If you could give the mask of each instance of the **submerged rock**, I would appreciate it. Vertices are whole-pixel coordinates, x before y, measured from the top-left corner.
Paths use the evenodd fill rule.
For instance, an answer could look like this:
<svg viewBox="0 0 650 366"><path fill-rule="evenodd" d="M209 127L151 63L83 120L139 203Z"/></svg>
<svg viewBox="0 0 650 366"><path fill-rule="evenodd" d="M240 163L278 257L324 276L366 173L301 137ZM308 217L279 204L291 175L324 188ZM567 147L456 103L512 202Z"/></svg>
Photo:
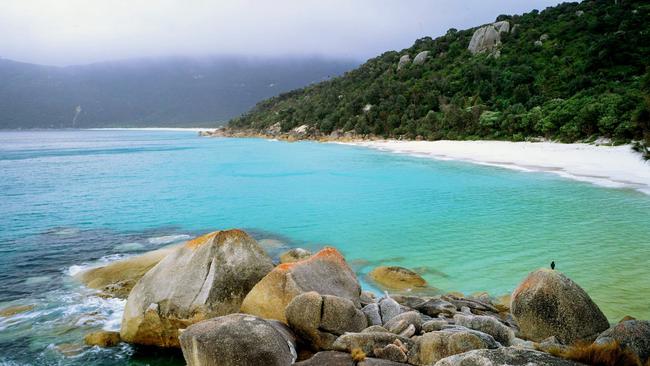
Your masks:
<svg viewBox="0 0 650 366"><path fill-rule="evenodd" d="M525 349L509 347L503 347L496 349L489 349L475 350L441 359L434 365L439 366L528 366L532 365L539 366L584 366L582 364L556 357L547 353Z"/></svg>
<svg viewBox="0 0 650 366"><path fill-rule="evenodd" d="M3 317L8 317L12 316L29 311L33 310L36 306L29 304L31 305L17 305L6 307L0 310L0 316Z"/></svg>
<svg viewBox="0 0 650 366"><path fill-rule="evenodd" d="M512 295L511 311L517 322L524 337L534 341L540 341L551 336L556 336L559 341L564 344L572 344L580 340L593 340L601 332L608 328L609 324L605 316L585 291L570 279L558 271L547 269L540 269L529 274L527 278L515 289Z"/></svg>
<svg viewBox="0 0 650 366"><path fill-rule="evenodd" d="M130 293L124 312L120 334L123 340L133 343L166 347L178 347L178 330L205 319L238 312L242 301L251 288L273 268L271 260L257 242L241 230L216 231L186 243L172 252L142 277Z"/></svg>
<svg viewBox="0 0 650 366"><path fill-rule="evenodd" d="M612 342L617 342L622 346L627 348L634 352L644 364L650 359L650 321L628 320L629 321L624 321L608 329L599 335L595 342L598 344L606 344Z"/></svg>
<svg viewBox="0 0 650 366"><path fill-rule="evenodd" d="M295 297L305 292L314 291L322 295L333 295L351 300L355 307L360 308L360 302L359 298L361 290L355 274L347 264L344 258L336 249L329 247L320 251L309 258L298 262L281 264L276 267L254 286L242 303L241 311L247 313L259 316L266 319L276 319L286 323L285 308Z"/></svg>
<svg viewBox="0 0 650 366"><path fill-rule="evenodd" d="M370 278L380 285L392 289L410 289L416 287L424 287L428 284L420 275L413 271L403 267L395 266L382 266L374 269L369 274Z"/></svg>
<svg viewBox="0 0 650 366"><path fill-rule="evenodd" d="M120 343L121 340L119 332L109 331L98 331L87 334L84 338L85 344L93 346L96 345L102 347L111 347L115 346Z"/></svg>
<svg viewBox="0 0 650 366"><path fill-rule="evenodd" d="M316 292L312 291L295 297L286 308L285 313L289 326L304 340L316 350L329 349L337 337L347 332L360 332L368 326L364 313L357 309L352 301L347 299L329 295L321 295Z"/></svg>
<svg viewBox="0 0 650 366"><path fill-rule="evenodd" d="M307 250L300 248L295 248L280 254L280 263L290 263L299 261L308 258L313 254Z"/></svg>
<svg viewBox="0 0 650 366"><path fill-rule="evenodd" d="M290 365L296 358L296 353L290 340L268 321L246 314L231 314L199 322L189 327L181 334L180 339L184 358L189 366L255 366L259 365L280 366Z"/></svg>

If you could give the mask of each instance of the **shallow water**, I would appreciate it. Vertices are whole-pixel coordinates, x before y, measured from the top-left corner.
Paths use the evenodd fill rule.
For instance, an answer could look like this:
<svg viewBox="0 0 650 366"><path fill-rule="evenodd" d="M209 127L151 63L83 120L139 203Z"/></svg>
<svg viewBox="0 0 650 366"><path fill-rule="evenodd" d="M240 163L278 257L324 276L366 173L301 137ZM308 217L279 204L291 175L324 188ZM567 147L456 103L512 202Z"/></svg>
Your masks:
<svg viewBox="0 0 650 366"><path fill-rule="evenodd" d="M0 364L183 364L177 353L153 354L127 346L104 350L81 346L83 334L94 329L119 329L122 301L101 299L72 280L70 274L90 264L148 251L210 230L235 227L247 229L276 254L290 246L300 246L315 250L327 244L340 249L358 272L366 287L365 274L377 264L393 264L419 269L430 284L444 291L487 291L496 296L510 292L528 272L555 261L558 268L584 287L613 322L626 315L650 319L650 196L631 190L607 189L542 173L528 173L451 161L439 161L392 154L357 147L301 142L292 144L254 139L199 139L194 132L168 131L40 131L32 132L0 132L0 306L34 304L35 309L10 317L0 317Z"/></svg>

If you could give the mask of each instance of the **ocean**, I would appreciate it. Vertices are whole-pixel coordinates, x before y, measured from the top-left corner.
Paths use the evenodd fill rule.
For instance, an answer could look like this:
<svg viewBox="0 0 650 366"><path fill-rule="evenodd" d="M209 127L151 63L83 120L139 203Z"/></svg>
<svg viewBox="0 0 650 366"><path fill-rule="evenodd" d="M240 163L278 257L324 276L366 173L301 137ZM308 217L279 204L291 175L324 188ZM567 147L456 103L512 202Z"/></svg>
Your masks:
<svg viewBox="0 0 650 366"><path fill-rule="evenodd" d="M108 350L83 346L83 335L97 329L118 330L124 300L101 298L72 279L71 275L87 267L148 251L218 229L242 228L261 240L274 256L291 247L302 247L314 251L327 245L335 246L345 255L366 289L377 291L366 276L377 265L398 265L418 270L429 283L441 292L458 291L468 294L484 290L495 297L511 292L528 273L555 260L557 267L583 287L613 323L626 315L650 319L650 196L630 189L611 189L566 179L553 174L523 172L462 162L444 161L389 153L359 147L309 142L288 143L259 139L199 138L195 131L65 130L61 131L0 131L0 309L17 305L29 306L30 310L10 316L0 316L0 365L107 365L184 364L180 353L137 348L125 344Z"/></svg>

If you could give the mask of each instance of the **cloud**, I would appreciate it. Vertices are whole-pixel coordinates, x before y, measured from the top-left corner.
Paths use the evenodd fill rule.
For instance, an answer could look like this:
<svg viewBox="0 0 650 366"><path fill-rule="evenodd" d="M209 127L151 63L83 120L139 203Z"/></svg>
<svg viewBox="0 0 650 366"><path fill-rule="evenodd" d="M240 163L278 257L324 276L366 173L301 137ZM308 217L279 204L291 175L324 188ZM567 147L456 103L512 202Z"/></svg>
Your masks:
<svg viewBox="0 0 650 366"><path fill-rule="evenodd" d="M0 57L47 64L74 64L124 58L174 55L238 54L260 56L317 55L366 59L388 50L409 47L417 37L442 35L451 27L462 29L493 21L497 15L520 13L553 5L559 1L537 0L498 0L492 1L426 0L263 0L222 1L194 0L1 0L0 5Z"/></svg>

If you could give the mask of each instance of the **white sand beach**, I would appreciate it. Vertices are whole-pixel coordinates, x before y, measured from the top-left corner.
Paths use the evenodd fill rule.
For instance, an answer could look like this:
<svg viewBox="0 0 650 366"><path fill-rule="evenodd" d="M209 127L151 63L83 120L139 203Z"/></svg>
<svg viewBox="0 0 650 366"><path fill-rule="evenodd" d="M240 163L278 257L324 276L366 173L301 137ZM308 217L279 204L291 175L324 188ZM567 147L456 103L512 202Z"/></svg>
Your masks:
<svg viewBox="0 0 650 366"><path fill-rule="evenodd" d="M568 178L614 188L632 188L650 195L650 161L644 161L640 155L632 150L630 145L612 146L598 146L584 143L566 144L547 142L468 141L409 141L382 140L352 142L347 144L414 156L444 160L459 160L479 164L533 172L550 172Z"/></svg>

